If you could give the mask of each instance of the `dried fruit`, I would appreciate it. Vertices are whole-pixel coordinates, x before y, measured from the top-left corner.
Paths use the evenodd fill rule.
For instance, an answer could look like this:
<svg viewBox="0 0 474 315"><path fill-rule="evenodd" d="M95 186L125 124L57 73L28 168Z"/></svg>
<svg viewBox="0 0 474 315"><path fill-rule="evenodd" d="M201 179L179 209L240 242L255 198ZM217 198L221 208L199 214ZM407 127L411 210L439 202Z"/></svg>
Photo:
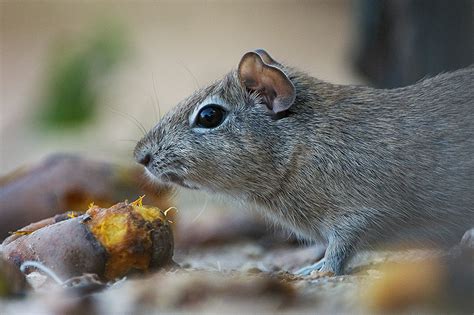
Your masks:
<svg viewBox="0 0 474 315"><path fill-rule="evenodd" d="M19 266L28 261L36 261L51 269L58 276L64 280L87 273L97 274L101 279L110 280L122 277L134 271L139 272L145 272L172 263L173 245L173 238L169 223L164 212L154 207L143 205L141 198L133 203L121 202L109 208L103 208L93 205L85 214L77 216L71 215L63 215L58 222L58 218L43 221L36 230L31 228L34 224L22 229L20 234L16 234L6 240L3 244L3 257Z"/></svg>

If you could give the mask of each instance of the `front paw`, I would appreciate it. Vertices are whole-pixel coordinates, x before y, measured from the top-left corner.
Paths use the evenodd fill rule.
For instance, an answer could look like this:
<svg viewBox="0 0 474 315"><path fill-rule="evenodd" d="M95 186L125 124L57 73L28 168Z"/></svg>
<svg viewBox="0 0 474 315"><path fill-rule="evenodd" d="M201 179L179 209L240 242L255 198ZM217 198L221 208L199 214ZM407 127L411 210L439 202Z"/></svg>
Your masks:
<svg viewBox="0 0 474 315"><path fill-rule="evenodd" d="M312 274L314 271L314 273L319 272L324 272L325 262L325 258L323 258L317 262L313 264L302 268L296 271L296 274L300 276L308 276Z"/></svg>

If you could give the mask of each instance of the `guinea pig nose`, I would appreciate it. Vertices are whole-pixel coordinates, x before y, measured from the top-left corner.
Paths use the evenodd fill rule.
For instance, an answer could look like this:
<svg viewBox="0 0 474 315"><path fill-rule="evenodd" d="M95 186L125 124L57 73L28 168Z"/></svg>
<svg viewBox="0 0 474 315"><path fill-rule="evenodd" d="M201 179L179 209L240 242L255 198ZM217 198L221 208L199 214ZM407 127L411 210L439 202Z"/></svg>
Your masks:
<svg viewBox="0 0 474 315"><path fill-rule="evenodd" d="M144 154L146 155L142 155L142 156L137 158L137 162L145 166L146 167L147 167L151 160L151 154L149 153Z"/></svg>

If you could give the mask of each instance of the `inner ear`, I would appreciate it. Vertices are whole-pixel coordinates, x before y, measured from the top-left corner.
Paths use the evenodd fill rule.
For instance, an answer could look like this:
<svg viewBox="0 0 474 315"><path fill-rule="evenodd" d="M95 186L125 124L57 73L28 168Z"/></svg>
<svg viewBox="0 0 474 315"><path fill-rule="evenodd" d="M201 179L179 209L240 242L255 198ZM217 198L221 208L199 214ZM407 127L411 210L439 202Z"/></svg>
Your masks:
<svg viewBox="0 0 474 315"><path fill-rule="evenodd" d="M259 92L263 97L268 108L276 114L288 110L294 103L296 95L295 88L293 84L284 72L274 65L266 64L258 52L247 52L242 58L238 67L238 72L239 78L244 87L250 90ZM269 60L273 60L268 54Z"/></svg>

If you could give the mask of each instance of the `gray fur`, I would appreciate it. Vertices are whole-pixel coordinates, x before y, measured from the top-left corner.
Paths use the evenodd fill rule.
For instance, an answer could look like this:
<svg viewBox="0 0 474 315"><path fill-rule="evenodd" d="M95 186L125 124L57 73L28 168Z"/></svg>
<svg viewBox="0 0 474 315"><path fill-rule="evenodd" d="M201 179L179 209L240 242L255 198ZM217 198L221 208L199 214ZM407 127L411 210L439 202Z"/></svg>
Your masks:
<svg viewBox="0 0 474 315"><path fill-rule="evenodd" d="M296 87L296 100L287 117L277 119L271 116L257 93L250 93L242 86L235 70L210 86L196 92L168 113L136 146L135 155L138 160L149 151L153 157L148 170L161 180L170 180L182 185L226 195L261 209L264 214L304 238L325 241L328 245L323 270L341 274L348 259L357 249L391 241L443 244L461 238L463 232L474 225L474 67L440 75L408 87L390 90L380 90L367 87L335 85L321 81L289 67L280 66ZM198 132L190 126L188 118L193 109L210 95L218 95L230 110L225 122L217 128ZM171 171L176 175L160 175Z"/></svg>

